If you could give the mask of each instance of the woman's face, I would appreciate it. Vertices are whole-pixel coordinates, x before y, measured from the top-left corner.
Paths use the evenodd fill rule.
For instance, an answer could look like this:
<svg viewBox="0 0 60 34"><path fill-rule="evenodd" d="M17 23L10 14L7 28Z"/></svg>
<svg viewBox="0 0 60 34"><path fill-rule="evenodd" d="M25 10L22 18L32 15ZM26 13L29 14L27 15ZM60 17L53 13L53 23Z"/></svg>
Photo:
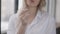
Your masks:
<svg viewBox="0 0 60 34"><path fill-rule="evenodd" d="M40 2L40 0L26 0L27 5L31 7L37 7L37 6Z"/></svg>

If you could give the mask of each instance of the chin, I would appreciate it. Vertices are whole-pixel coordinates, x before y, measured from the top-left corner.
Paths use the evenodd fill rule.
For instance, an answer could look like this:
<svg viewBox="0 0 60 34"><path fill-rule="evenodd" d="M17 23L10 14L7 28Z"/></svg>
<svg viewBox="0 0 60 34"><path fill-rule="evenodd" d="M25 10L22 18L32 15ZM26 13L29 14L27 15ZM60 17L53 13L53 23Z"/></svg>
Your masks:
<svg viewBox="0 0 60 34"><path fill-rule="evenodd" d="M37 5L28 5L32 7L37 7Z"/></svg>

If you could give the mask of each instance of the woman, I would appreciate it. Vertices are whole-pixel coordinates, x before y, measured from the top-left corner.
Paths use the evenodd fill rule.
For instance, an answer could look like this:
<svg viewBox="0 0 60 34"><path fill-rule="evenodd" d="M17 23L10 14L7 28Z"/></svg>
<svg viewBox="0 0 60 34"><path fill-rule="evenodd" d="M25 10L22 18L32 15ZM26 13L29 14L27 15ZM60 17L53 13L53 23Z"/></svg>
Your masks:
<svg viewBox="0 0 60 34"><path fill-rule="evenodd" d="M23 4L21 9L19 9L17 14L15 14L12 16L11 17L9 21L9 26L7 34L56 34L56 29L54 17L49 15L46 11L42 10L42 9L45 5L45 3L46 5L45 0L23 0Z"/></svg>

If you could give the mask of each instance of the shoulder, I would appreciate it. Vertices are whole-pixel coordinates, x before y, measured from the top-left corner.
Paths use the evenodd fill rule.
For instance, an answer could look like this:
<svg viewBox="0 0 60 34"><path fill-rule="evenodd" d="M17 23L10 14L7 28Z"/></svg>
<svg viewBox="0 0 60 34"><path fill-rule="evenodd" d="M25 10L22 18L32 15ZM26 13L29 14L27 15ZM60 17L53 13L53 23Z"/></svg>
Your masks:
<svg viewBox="0 0 60 34"><path fill-rule="evenodd" d="M53 23L51 22L55 23L55 21L56 21L54 16L48 14L48 18L49 22L50 22Z"/></svg>
<svg viewBox="0 0 60 34"><path fill-rule="evenodd" d="M18 15L14 14L10 17L9 22L7 34L15 34L15 29L16 31L15 26L15 22L17 18L17 16Z"/></svg>
<svg viewBox="0 0 60 34"><path fill-rule="evenodd" d="M15 25L17 20L18 20L17 14L13 14L9 19L9 24L10 26Z"/></svg>
<svg viewBox="0 0 60 34"><path fill-rule="evenodd" d="M55 22L55 17L53 16L47 12L44 14L47 20L49 20L49 22Z"/></svg>
<svg viewBox="0 0 60 34"><path fill-rule="evenodd" d="M9 19L9 23L11 21L15 21L17 18L17 14L13 14Z"/></svg>

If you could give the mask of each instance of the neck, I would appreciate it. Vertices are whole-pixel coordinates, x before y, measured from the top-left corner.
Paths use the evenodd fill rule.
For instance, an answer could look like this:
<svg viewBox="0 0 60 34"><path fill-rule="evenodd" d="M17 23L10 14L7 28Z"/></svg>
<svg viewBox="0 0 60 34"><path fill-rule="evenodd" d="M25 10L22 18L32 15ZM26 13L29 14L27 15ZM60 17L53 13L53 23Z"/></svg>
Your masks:
<svg viewBox="0 0 60 34"><path fill-rule="evenodd" d="M29 7L29 12L32 14L36 14L37 10L37 7Z"/></svg>

